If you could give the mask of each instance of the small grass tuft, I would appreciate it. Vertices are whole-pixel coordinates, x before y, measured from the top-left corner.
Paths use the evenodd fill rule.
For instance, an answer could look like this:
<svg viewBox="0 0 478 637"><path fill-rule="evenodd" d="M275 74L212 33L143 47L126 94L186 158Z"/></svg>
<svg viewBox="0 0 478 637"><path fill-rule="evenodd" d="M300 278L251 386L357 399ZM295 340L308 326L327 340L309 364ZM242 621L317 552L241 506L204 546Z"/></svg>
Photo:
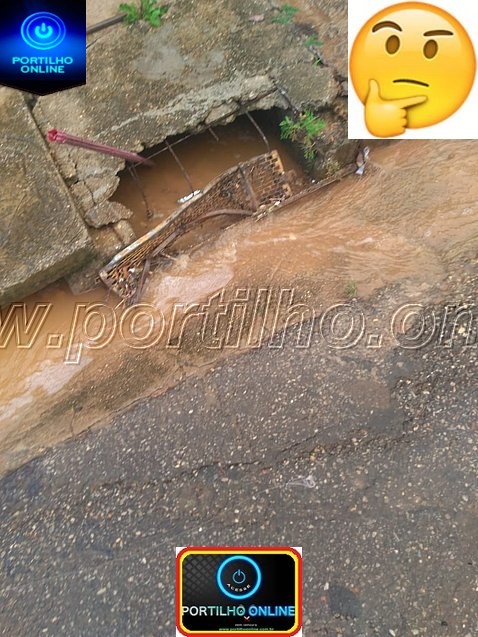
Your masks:
<svg viewBox="0 0 478 637"><path fill-rule="evenodd" d="M287 4L283 4L279 9L278 15L274 17L272 21L275 23L283 24L287 24L291 22L299 11L299 9L293 6Z"/></svg>
<svg viewBox="0 0 478 637"><path fill-rule="evenodd" d="M142 7L143 17L151 26L156 27L161 27L162 19L168 11L168 7L164 5L159 7L157 4L157 0L141 0Z"/></svg>
<svg viewBox="0 0 478 637"><path fill-rule="evenodd" d="M124 21L128 24L134 24L139 21L141 16L139 7L135 5L126 3L119 4L119 10L125 14Z"/></svg>
<svg viewBox="0 0 478 637"><path fill-rule="evenodd" d="M308 48L316 48L321 47L323 43L319 40L317 36L314 35L309 37L304 41L304 46Z"/></svg>
<svg viewBox="0 0 478 637"><path fill-rule="evenodd" d="M301 146L305 159L310 162L314 160L316 156L315 142L326 126L326 122L320 118L315 116L312 111L305 111L298 116L297 120L287 115L280 123L281 139L298 143Z"/></svg>
<svg viewBox="0 0 478 637"><path fill-rule="evenodd" d="M161 26L163 17L168 11L169 7L164 5L159 7L156 0L141 0L139 8L136 4L125 3L119 4L119 10L125 13L125 22L128 24L134 24L138 22L142 19L149 23L152 26L156 28Z"/></svg>

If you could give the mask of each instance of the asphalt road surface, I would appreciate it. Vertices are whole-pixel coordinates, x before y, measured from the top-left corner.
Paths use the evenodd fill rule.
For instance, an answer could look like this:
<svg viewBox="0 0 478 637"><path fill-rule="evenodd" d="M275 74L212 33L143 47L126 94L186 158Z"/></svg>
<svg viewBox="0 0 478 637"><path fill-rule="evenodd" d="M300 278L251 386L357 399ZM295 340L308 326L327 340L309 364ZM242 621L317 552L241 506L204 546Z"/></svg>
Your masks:
<svg viewBox="0 0 478 637"><path fill-rule="evenodd" d="M191 378L165 395L139 402L100 428L53 450L4 478L0 484L0 633L10 637L50 635L105 637L174 636L175 547L191 545L302 545L304 557L304 633L306 637L407 637L419 635L465 637L478 636L477 411L476 375L477 349L459 342L450 348L433 343L414 352L402 348L333 350L315 337L310 348L296 349L292 329L283 349L262 348L228 360L200 378ZM468 290L471 299L477 289L472 281Z"/></svg>

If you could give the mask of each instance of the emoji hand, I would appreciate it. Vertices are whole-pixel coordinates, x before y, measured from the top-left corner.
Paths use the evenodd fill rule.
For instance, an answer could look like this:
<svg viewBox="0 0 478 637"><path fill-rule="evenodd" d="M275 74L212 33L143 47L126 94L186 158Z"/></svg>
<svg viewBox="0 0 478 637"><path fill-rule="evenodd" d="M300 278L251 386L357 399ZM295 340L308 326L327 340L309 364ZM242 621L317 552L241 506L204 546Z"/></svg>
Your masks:
<svg viewBox="0 0 478 637"><path fill-rule="evenodd" d="M402 99L386 100L381 97L379 84L374 80L370 80L369 85L369 92L366 100L365 109L365 119L367 127L370 133L378 137L386 138L403 134L408 124L407 117L407 108L426 102L428 100L428 96L416 96Z"/></svg>

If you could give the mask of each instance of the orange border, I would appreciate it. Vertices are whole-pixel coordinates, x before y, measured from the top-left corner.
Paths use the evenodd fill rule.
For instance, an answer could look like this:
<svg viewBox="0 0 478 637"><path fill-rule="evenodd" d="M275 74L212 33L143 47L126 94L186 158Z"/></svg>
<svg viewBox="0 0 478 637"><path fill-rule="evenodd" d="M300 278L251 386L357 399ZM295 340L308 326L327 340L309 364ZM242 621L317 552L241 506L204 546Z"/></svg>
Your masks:
<svg viewBox="0 0 478 637"><path fill-rule="evenodd" d="M180 633L186 637L209 637L213 635L240 635L244 637L264 637L264 635L273 635L277 637L293 637L302 629L302 557L299 552L291 547L242 547L188 547L179 552L176 558L176 626ZM181 610L182 606L182 563L186 557L192 554L217 554L215 553L234 554L240 553L275 554L289 554L295 562L295 594L296 622L290 632L262 631L245 632L241 631L211 631L207 633L187 630L182 624Z"/></svg>

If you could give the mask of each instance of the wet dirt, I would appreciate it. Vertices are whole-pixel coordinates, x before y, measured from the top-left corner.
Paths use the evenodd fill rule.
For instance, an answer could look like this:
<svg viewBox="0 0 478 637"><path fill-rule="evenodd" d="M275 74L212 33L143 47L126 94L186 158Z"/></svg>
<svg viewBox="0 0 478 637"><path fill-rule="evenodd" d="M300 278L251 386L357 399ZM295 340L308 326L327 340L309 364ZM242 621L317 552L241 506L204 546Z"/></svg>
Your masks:
<svg viewBox="0 0 478 637"><path fill-rule="evenodd" d="M51 304L50 312L30 347L18 348L14 337L1 353L0 380L2 407L0 418L0 470L5 470L37 454L41 448L76 434L138 398L165 389L191 373L207 370L216 361L246 345L240 337L232 348L203 345L197 337L198 325L176 347L177 330L172 329L174 311L207 302L221 292L228 299L242 298L245 310L258 306L259 290L270 290L277 296L284 288L293 290L294 302L305 304L318 314L325 306L357 296L369 298L380 288L390 283L404 282L410 290L419 290L443 280L449 271L478 248L478 183L475 175L478 147L474 142L413 142L397 143L374 149L368 172L363 178L353 176L261 220L246 220L222 230L188 254L180 254L150 277L142 301L162 311L165 337L155 347L135 348L117 330L94 350L80 328L80 336L84 346L80 361L73 364L66 351L70 334L79 335L71 329L77 304L105 303L110 313L119 301L102 288L81 297L73 297L63 285L54 286L27 300L28 317L36 303ZM244 130L241 143L236 130L223 156L230 155L226 165L219 165L212 150L217 142L211 137L211 150L192 140L189 151L180 156L200 189L211 178L238 161L251 150L250 130ZM161 216L170 212L178 197L189 192L172 160L163 155L156 168L151 170L143 185ZM139 227L148 223L141 194L129 184L123 184L114 198L135 208ZM141 316L135 328L141 333L149 328ZM97 316L86 331L97 334L99 320ZM208 166L212 156L215 160L214 170ZM105 320L111 328L111 314ZM228 135L221 131L224 144Z"/></svg>

